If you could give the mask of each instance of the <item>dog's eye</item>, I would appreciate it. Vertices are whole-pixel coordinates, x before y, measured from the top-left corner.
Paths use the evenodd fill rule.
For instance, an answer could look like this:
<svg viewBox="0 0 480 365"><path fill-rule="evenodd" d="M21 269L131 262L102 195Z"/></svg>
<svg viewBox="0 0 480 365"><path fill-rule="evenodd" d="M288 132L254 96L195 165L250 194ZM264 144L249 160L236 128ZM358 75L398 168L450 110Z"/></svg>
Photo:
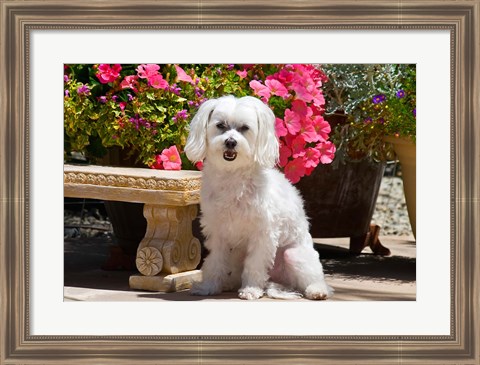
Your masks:
<svg viewBox="0 0 480 365"><path fill-rule="evenodd" d="M246 125L241 126L239 129L238 127L238 131L243 132L241 133L248 131L249 129L250 128Z"/></svg>
<svg viewBox="0 0 480 365"><path fill-rule="evenodd" d="M216 126L219 130L223 130L227 129L227 124L224 122L219 122L221 123L217 123Z"/></svg>

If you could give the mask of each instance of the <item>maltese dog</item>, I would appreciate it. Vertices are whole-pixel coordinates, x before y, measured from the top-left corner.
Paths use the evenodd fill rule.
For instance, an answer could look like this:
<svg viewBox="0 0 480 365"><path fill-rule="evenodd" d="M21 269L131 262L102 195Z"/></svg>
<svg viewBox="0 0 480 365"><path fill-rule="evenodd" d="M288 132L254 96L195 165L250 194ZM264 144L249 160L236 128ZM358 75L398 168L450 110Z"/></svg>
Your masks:
<svg viewBox="0 0 480 365"><path fill-rule="evenodd" d="M325 283L323 269L309 233L309 225L303 207L303 202L298 192L275 167L279 156L279 145L275 132L275 116L268 106L258 99L250 96L239 98L226 96L209 100L202 104L190 125L190 131L185 149L188 158L193 162L204 161L201 194L201 225L206 238L205 245L209 251L202 268L202 280L193 284L191 293L195 295L214 295L226 291L238 290L239 297L243 299L258 299L265 295L272 298L291 299L303 296L309 299L323 300L332 295L333 290Z"/></svg>

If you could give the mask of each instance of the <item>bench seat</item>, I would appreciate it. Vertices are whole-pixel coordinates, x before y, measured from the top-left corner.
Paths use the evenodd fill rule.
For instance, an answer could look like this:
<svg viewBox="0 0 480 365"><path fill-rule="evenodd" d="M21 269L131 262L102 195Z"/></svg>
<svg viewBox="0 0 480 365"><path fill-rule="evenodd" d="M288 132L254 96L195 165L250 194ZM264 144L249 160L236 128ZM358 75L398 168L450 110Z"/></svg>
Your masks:
<svg viewBox="0 0 480 365"><path fill-rule="evenodd" d="M143 213L147 221L147 228L145 236L139 244L136 257L136 265L141 275L130 276L130 288L157 291L174 291L188 288L193 280L199 280L201 272L196 269L200 261L201 251L200 241L192 235L192 221L196 218L200 199L201 171L174 171L86 165L72 165L64 164L64 196L69 197L140 203L144 204Z"/></svg>

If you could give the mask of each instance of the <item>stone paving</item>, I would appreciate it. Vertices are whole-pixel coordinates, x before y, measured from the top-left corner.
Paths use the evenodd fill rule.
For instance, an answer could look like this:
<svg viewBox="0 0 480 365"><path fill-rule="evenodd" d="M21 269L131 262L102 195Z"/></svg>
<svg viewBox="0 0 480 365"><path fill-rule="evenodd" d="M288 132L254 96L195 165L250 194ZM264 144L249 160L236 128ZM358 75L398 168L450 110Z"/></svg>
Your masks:
<svg viewBox="0 0 480 365"><path fill-rule="evenodd" d="M380 242L391 250L392 255L387 257L373 255L368 247L359 255L351 255L348 250L348 239L319 239L315 240L324 268L327 282L335 289L335 294L331 300L340 301L411 301L416 299L416 247L413 236L380 236ZM224 293L220 296L206 297L189 296L188 290L176 293L163 293L131 290L128 285L128 278L135 271L105 271L100 268L108 256L109 248L113 244L107 239L99 237L88 239L67 239L65 246L65 276L64 301L150 301L154 300L179 301L194 301L198 300L211 301L225 300L230 301L239 300L235 293ZM260 300L272 300L266 298Z"/></svg>

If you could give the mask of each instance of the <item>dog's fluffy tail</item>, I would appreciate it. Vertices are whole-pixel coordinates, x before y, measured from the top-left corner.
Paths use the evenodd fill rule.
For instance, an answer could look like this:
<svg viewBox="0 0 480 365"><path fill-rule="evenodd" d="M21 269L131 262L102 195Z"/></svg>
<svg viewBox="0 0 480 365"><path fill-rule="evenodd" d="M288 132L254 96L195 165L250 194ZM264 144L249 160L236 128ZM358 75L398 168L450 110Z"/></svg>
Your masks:
<svg viewBox="0 0 480 365"><path fill-rule="evenodd" d="M302 298L302 294L298 292L290 290L282 285L277 283L272 282L268 282L266 290L265 293L267 297L274 299L286 299L284 300L298 299Z"/></svg>

